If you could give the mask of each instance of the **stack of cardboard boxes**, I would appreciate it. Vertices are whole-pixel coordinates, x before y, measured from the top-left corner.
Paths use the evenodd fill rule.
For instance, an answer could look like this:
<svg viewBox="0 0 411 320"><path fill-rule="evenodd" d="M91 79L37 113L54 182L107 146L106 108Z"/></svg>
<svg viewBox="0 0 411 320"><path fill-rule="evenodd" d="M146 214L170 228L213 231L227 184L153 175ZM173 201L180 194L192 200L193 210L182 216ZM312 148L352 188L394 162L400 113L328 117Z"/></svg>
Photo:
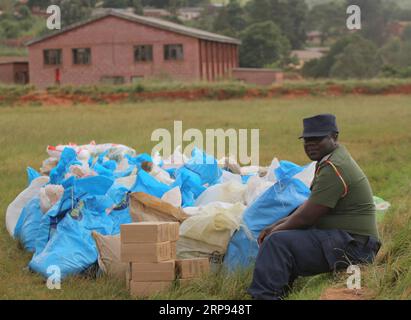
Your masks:
<svg viewBox="0 0 411 320"><path fill-rule="evenodd" d="M162 291L166 291L171 288L174 280L178 278L181 285L185 284L190 281L209 271L209 262L207 258L176 260L176 244L179 234L179 222L139 222L137 223L125 224L121 225L121 261L129 263L126 276L126 285L132 295L141 297L145 297Z"/></svg>

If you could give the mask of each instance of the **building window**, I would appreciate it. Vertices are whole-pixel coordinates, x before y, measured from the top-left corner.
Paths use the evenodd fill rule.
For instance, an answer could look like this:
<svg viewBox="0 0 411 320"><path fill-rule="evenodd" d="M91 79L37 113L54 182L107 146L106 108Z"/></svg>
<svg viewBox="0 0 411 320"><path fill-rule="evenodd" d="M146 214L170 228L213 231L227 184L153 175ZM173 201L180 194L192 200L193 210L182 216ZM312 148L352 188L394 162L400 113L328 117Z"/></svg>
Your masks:
<svg viewBox="0 0 411 320"><path fill-rule="evenodd" d="M139 45L134 47L134 58L135 62L141 62L148 61L152 61L152 45Z"/></svg>
<svg viewBox="0 0 411 320"><path fill-rule="evenodd" d="M86 65L91 63L91 52L90 48L74 48L76 49L72 49L73 59L73 64L80 65Z"/></svg>
<svg viewBox="0 0 411 320"><path fill-rule="evenodd" d="M181 44L174 44L170 45L165 45L164 48L164 59L167 60L183 60L183 45Z"/></svg>
<svg viewBox="0 0 411 320"><path fill-rule="evenodd" d="M43 51L44 57L44 64L47 65L59 65L61 64L62 50L60 49L48 49Z"/></svg>
<svg viewBox="0 0 411 320"><path fill-rule="evenodd" d="M120 84L124 84L125 80L124 77L120 76L105 76L101 77L100 81L102 84L113 85Z"/></svg>

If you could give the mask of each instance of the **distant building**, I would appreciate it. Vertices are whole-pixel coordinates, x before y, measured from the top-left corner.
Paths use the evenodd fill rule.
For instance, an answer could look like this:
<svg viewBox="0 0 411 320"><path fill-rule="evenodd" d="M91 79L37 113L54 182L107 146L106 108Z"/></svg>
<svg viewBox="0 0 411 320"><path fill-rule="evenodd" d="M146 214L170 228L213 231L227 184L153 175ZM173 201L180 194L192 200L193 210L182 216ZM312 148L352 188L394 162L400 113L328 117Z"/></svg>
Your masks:
<svg viewBox="0 0 411 320"><path fill-rule="evenodd" d="M275 83L279 84L283 82L284 76L283 71L270 69L256 68L234 68L232 71L232 78L246 83L260 85L270 85Z"/></svg>
<svg viewBox="0 0 411 320"><path fill-rule="evenodd" d="M144 78L161 77L165 76L173 79L190 81L203 80L211 81L228 77L232 69L238 67L238 48L241 42L236 39L185 26L156 18L147 17L111 10L103 14L75 24L56 32L33 40L28 42L30 77L30 82L39 88L43 88L57 83L65 85L85 85L103 83L130 83L137 82Z"/></svg>
<svg viewBox="0 0 411 320"><path fill-rule="evenodd" d="M144 16L158 18L167 17L171 16L171 14L168 10L155 8L144 8L143 10L143 14Z"/></svg>
<svg viewBox="0 0 411 320"><path fill-rule="evenodd" d="M319 31L310 31L309 33L308 31L306 35L307 39L307 43L313 45L321 45L322 43L322 41L323 33Z"/></svg>
<svg viewBox="0 0 411 320"><path fill-rule="evenodd" d="M411 26L411 21L395 21L388 24L387 28L387 32L389 36L398 37L402 36L402 35L404 31L407 26Z"/></svg>
<svg viewBox="0 0 411 320"><path fill-rule="evenodd" d="M29 81L29 75L28 58L24 57L0 57L0 84L27 84Z"/></svg>
<svg viewBox="0 0 411 320"><path fill-rule="evenodd" d="M311 60L318 59L322 57L329 51L329 47L319 47L317 48L309 48L302 50L294 50L291 52L291 56L297 58L299 62L297 66L297 69L302 68L304 64Z"/></svg>
<svg viewBox="0 0 411 320"><path fill-rule="evenodd" d="M177 17L183 21L188 21L198 19L204 10L204 8L198 7L188 7L184 8L181 8L177 10Z"/></svg>

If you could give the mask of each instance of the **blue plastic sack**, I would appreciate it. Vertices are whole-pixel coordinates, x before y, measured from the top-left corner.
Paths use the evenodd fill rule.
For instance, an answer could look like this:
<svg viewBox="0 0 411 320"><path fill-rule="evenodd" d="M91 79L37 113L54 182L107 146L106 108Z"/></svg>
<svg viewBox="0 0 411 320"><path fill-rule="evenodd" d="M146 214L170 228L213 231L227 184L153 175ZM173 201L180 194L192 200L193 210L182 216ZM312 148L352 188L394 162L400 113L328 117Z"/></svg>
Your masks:
<svg viewBox="0 0 411 320"><path fill-rule="evenodd" d="M104 235L108 235L112 234L113 228L113 222L104 211L100 212L90 210L89 208L96 208L97 197L92 197L85 200L83 206L81 201L76 209L67 214L57 226L55 234L49 241L43 251L33 257L29 264L29 268L45 277L49 277L48 270L49 266L53 265L60 268L61 276L61 280L70 275L78 274L86 270L97 261L98 254L94 239L92 238L91 233L94 230Z"/></svg>
<svg viewBox="0 0 411 320"><path fill-rule="evenodd" d="M242 228L235 233L229 243L224 260L224 264L231 272L239 267L248 267L256 258L258 251L257 239L262 230L268 226L287 216L308 199L310 192L309 188L300 180L292 178L295 174L301 172L304 168L287 161L282 161L279 168L274 171L278 181L253 202L251 206L246 209L243 215L243 222L248 231Z"/></svg>
<svg viewBox="0 0 411 320"><path fill-rule="evenodd" d="M184 167L181 167L175 171L176 180L171 187L173 188L177 186L179 187L181 192L182 198L182 207L186 207L193 206L195 201L200 194L206 189L201 183L201 177L196 173Z"/></svg>
<svg viewBox="0 0 411 320"><path fill-rule="evenodd" d="M196 173L200 176L202 185L208 184L210 186L220 182L220 179L222 175L222 170L218 165L217 160L213 157L198 149L197 147L192 150L192 156L187 163L184 164L185 167L192 171Z"/></svg>
<svg viewBox="0 0 411 320"><path fill-rule="evenodd" d="M30 167L27 167L26 172L27 172L28 184L29 186L33 180L42 175L39 174L41 173L39 173L34 169Z"/></svg>
<svg viewBox="0 0 411 320"><path fill-rule="evenodd" d="M41 211L40 204L40 199L37 197L29 201L23 209L21 214L16 225L14 232L14 237L19 240L25 249L30 252L35 252L35 243L37 238L37 234L39 229L40 222L43 215Z"/></svg>
<svg viewBox="0 0 411 320"><path fill-rule="evenodd" d="M259 247L257 241L250 233L245 230L244 226L241 226L239 230L236 231L231 239L226 252L223 263L228 270L233 271L239 268L246 268L254 262L257 255Z"/></svg>
<svg viewBox="0 0 411 320"><path fill-rule="evenodd" d="M258 238L261 231L266 227L285 217L302 204L309 197L310 191L308 187L304 183L297 179L288 179L276 183L268 189L245 210L243 217L244 222L251 232L254 238Z"/></svg>
<svg viewBox="0 0 411 320"><path fill-rule="evenodd" d="M64 175L68 172L69 166L75 164L80 164L82 163L77 160L77 156L75 151L73 148L65 147L62 152L61 157L56 167L53 168L50 173L50 184L61 184L61 183L64 179Z"/></svg>
<svg viewBox="0 0 411 320"><path fill-rule="evenodd" d="M101 196L106 194L113 184L113 180L103 176L92 176L79 179L72 177L63 181L62 184L65 190L60 201L55 204L47 213L43 215L39 224L39 229L37 234L37 238L35 242L35 255L40 254L46 246L48 241L52 238L56 231L58 223L65 217L66 213L76 207L79 201L91 196Z"/></svg>
<svg viewBox="0 0 411 320"><path fill-rule="evenodd" d="M133 192L143 192L149 194L158 198L162 198L163 194L171 190L171 187L159 181L150 175L150 174L143 170L139 170L137 174L137 178L135 183L131 190Z"/></svg>

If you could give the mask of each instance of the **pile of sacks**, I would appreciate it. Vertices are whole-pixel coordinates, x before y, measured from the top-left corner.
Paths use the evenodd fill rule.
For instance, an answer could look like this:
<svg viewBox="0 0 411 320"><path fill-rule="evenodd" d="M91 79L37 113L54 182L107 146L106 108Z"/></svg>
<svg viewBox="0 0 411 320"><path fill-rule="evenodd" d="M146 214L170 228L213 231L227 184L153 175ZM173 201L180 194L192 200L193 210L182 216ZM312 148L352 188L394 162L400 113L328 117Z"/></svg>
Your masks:
<svg viewBox="0 0 411 320"><path fill-rule="evenodd" d="M240 167L231 157L218 160L194 147L190 157L186 157L178 147L169 158L163 159L158 153L153 157L145 153L139 154L127 146L114 144L91 144L79 146L71 144L47 148L48 158L44 161L39 172L31 168L27 169L29 185L8 207L6 215L6 226L10 235L19 240L26 250L34 253L28 268L45 276L49 277L49 267L58 265L62 278L83 272L101 260L95 239L96 234L119 240L120 225L138 221L180 221L180 237L177 243L177 258L207 257L211 259L216 258L229 269L248 266L255 258L258 250L256 238L262 229L287 215L304 202L309 196L309 186L314 174L314 162L302 167L287 161L273 160L270 166L265 168L256 166Z"/></svg>

